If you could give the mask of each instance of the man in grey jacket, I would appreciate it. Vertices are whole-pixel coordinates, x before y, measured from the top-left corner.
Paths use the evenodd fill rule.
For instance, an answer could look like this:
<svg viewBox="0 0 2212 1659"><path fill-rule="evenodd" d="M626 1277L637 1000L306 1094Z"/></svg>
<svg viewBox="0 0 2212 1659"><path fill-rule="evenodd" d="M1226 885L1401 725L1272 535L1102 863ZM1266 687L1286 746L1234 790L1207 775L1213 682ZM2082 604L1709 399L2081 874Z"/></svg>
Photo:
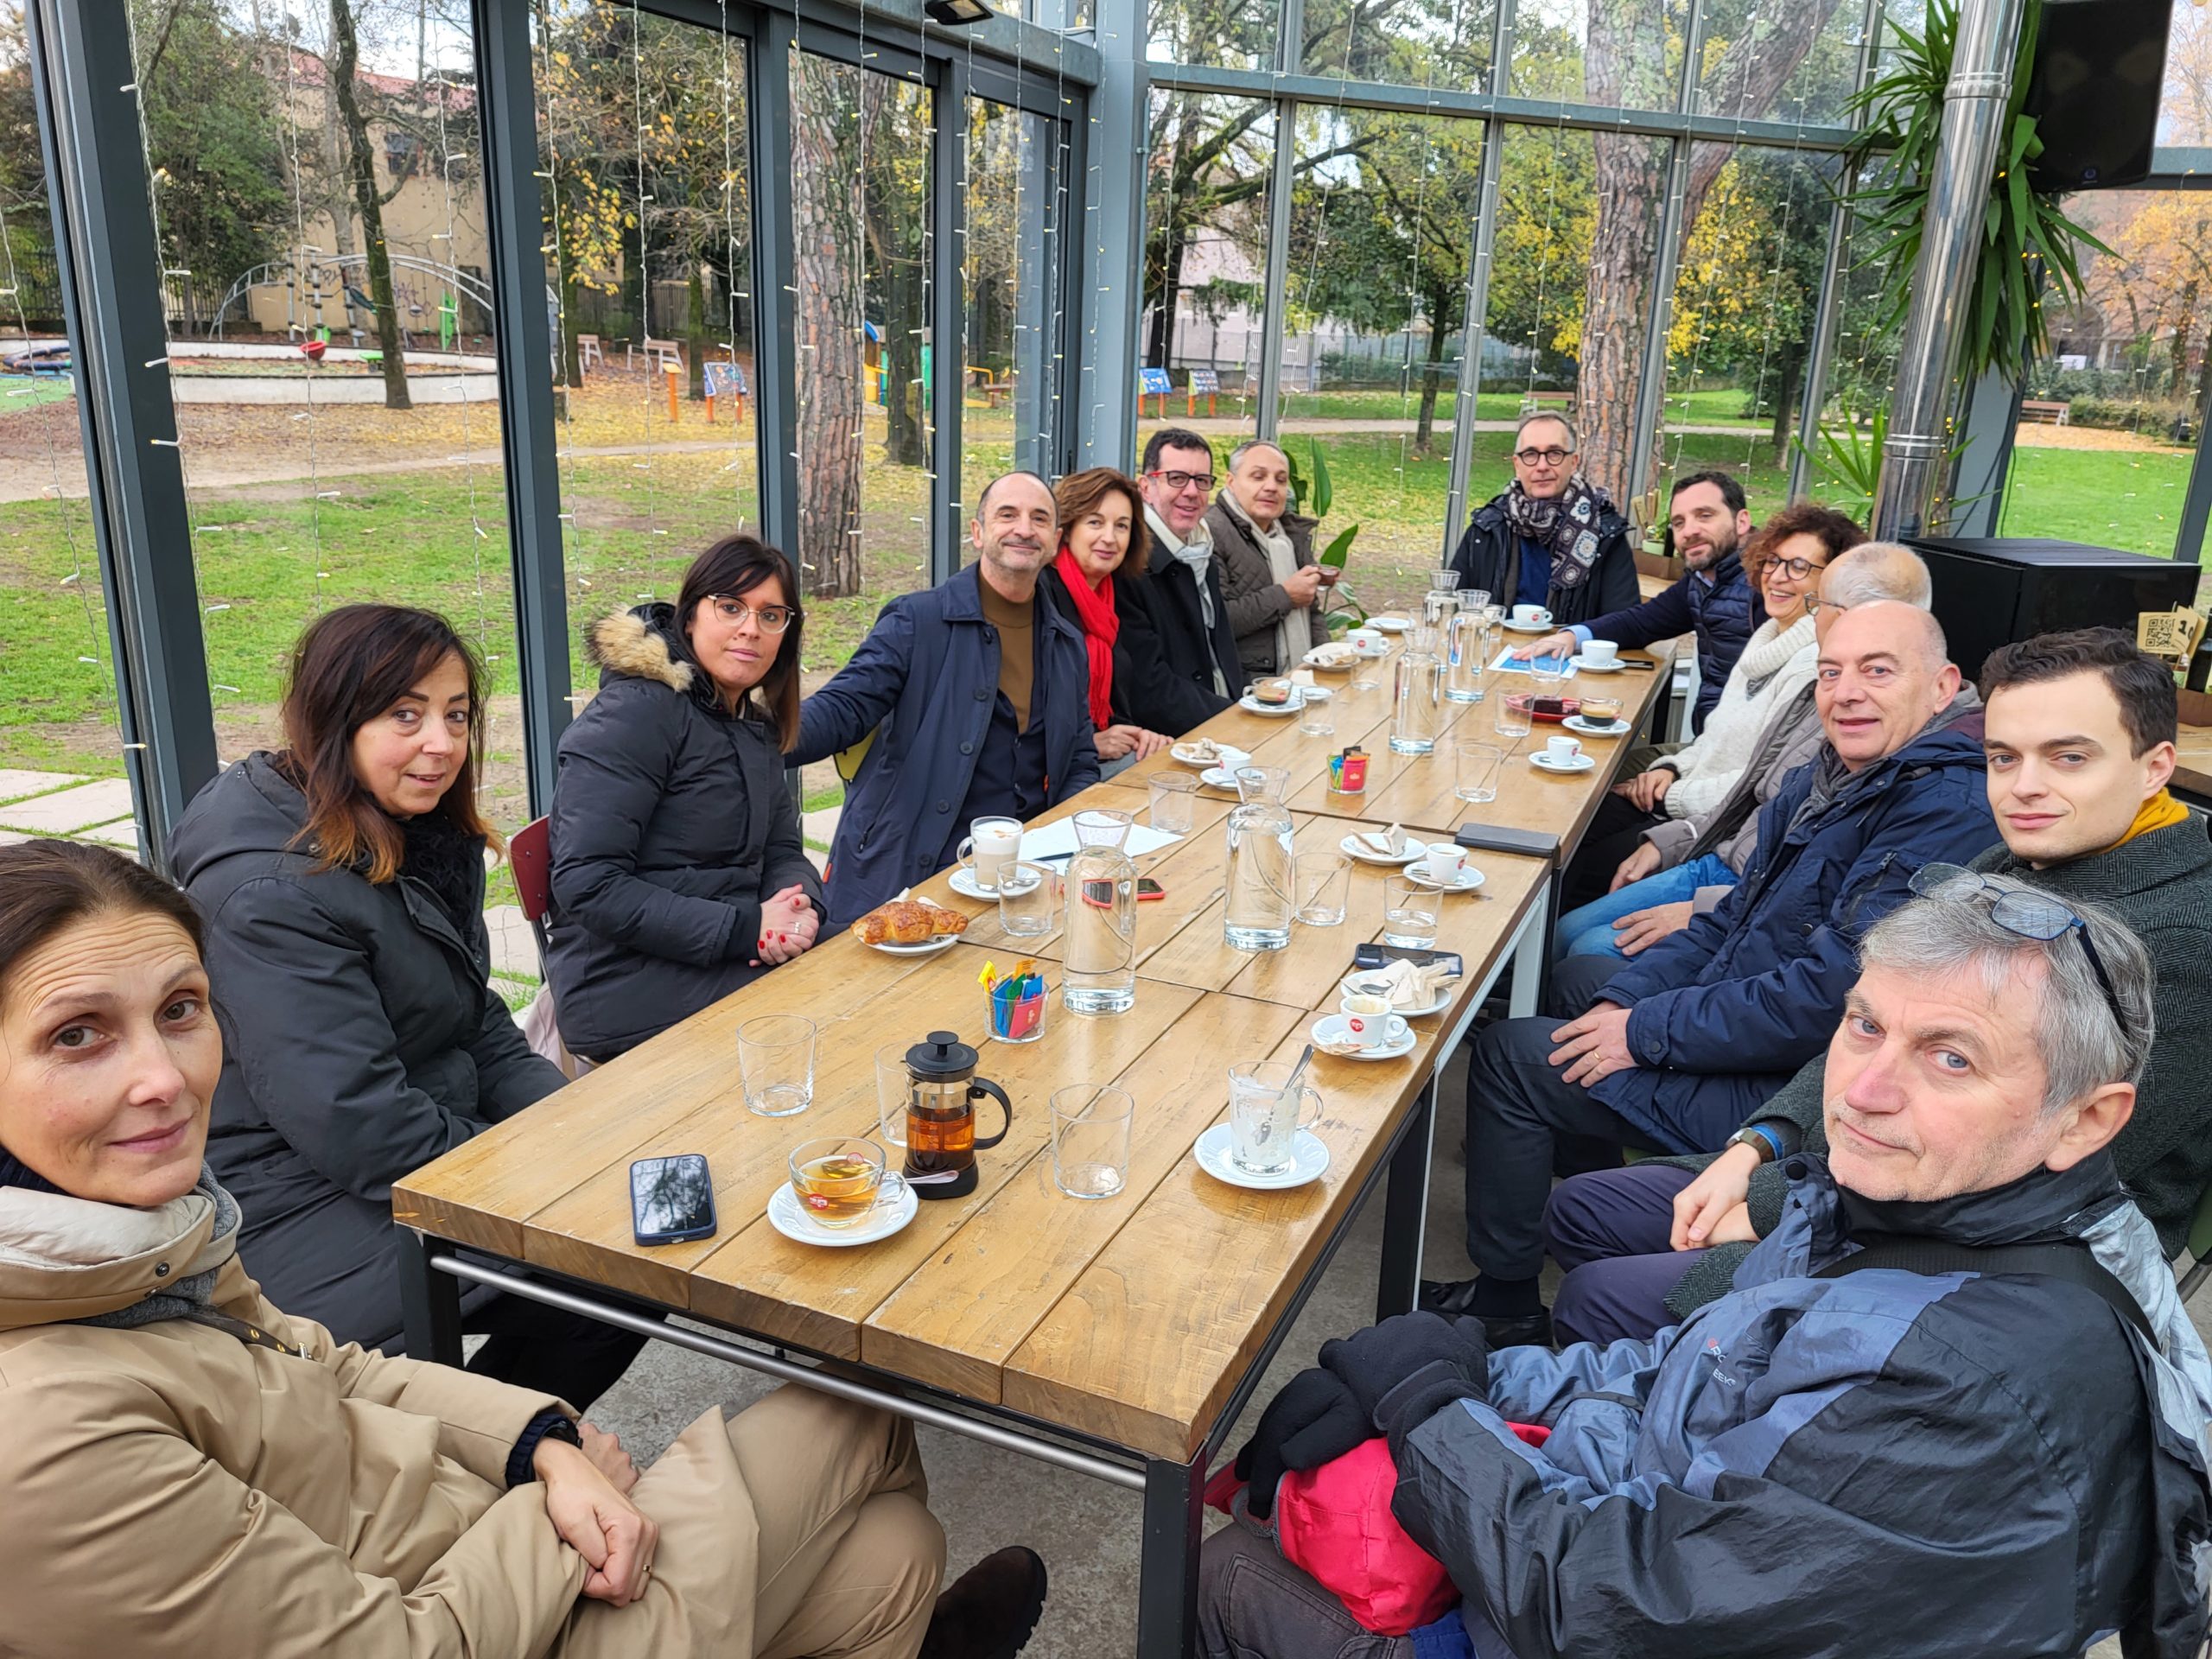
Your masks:
<svg viewBox="0 0 2212 1659"><path fill-rule="evenodd" d="M1693 915L1713 910L1738 879L1756 849L1760 810L1790 772L1815 757L1824 738L1810 685L1769 719L1735 787L1701 818L1665 821L1646 830L1637 850L1617 870L1606 897L1566 913L1554 932L1556 956L1604 955L1632 957L1688 923ZM1844 609L1892 599L1927 611L1931 604L1930 575L1917 554L1897 543L1869 543L1837 556L1822 572L1815 616L1816 637L1822 640Z"/></svg>

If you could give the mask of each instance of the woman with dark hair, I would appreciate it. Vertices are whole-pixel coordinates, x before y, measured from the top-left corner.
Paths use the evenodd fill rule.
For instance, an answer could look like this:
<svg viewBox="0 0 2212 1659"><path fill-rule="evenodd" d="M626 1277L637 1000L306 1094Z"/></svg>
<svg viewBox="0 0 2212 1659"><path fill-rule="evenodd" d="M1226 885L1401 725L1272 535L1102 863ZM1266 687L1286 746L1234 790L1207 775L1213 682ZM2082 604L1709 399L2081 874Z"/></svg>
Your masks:
<svg viewBox="0 0 2212 1659"><path fill-rule="evenodd" d="M781 759L798 740L802 618L796 572L783 552L740 534L707 548L687 569L676 605L655 602L605 616L588 631L588 654L601 671L598 693L562 735L550 824L553 900L547 969L563 1040L571 1052L598 1063L613 1058L717 1001L814 944L822 912L823 886L805 852Z"/></svg>
<svg viewBox="0 0 2212 1659"><path fill-rule="evenodd" d="M860 1659L1013 1659L1039 1620L1047 1586L1044 1563L1020 1546L995 1551L939 1597L944 1550L909 1423L801 1387L788 1387L732 1415L709 1409L647 1471L552 1393L363 1350L270 1303L246 1271L270 1272L270 1257L241 1258L240 1206L203 1160L226 1058L194 906L173 887L108 849L47 839L0 849L0 1513L7 1516L6 1653L32 1659L100 1653L179 1659L216 1653L357 1659L722 1659L836 1653Z"/></svg>
<svg viewBox="0 0 2212 1659"><path fill-rule="evenodd" d="M1167 667L1147 596L1147 540L1138 486L1116 469L1098 467L1064 478L1055 490L1059 538L1058 556L1039 577L1039 592L1084 632L1090 664L1088 690L1101 768L1109 775L1151 753L1230 705Z"/></svg>
<svg viewBox="0 0 2212 1659"><path fill-rule="evenodd" d="M489 939L482 917L486 849L499 844L474 805L483 704L482 671L466 643L435 613L385 605L350 605L312 622L296 647L282 712L286 747L248 755L200 790L171 836L173 869L207 918L207 957L226 1054L215 1097L208 1161L245 1211L242 1246L273 1297L348 1340L394 1348L401 1328L390 1190L394 1180L563 1086L560 1071L531 1052L506 1006L489 988ZM469 1328L489 1333L472 1368L588 1404L623 1373L642 1338L473 1287L463 1305Z"/></svg>

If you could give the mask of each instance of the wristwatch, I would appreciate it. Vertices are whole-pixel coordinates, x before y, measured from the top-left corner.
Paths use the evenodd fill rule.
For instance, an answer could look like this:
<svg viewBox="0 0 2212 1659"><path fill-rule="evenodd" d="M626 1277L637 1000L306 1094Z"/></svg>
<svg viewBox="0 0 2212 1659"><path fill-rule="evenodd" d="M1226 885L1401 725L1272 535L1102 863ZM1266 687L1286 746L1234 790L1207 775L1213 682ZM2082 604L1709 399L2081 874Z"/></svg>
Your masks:
<svg viewBox="0 0 2212 1659"><path fill-rule="evenodd" d="M1753 1147L1762 1164L1776 1160L1782 1155L1783 1149L1778 1137L1763 1125L1747 1125L1730 1136L1723 1148L1741 1145Z"/></svg>

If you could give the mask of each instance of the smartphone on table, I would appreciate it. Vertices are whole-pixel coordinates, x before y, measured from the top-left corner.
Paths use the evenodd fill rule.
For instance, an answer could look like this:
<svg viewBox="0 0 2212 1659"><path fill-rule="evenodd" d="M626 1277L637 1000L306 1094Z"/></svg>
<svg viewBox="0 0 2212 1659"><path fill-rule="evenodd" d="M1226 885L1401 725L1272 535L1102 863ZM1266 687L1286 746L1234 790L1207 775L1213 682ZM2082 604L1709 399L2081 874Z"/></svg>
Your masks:
<svg viewBox="0 0 2212 1659"><path fill-rule="evenodd" d="M1091 881L1084 883L1084 898L1085 902L1099 908L1109 908L1112 901L1111 884L1104 881ZM1152 877L1140 877L1137 883L1136 896L1139 902L1155 900L1164 898L1165 888Z"/></svg>
<svg viewBox="0 0 2212 1659"><path fill-rule="evenodd" d="M630 1166L630 1185L634 1239L641 1247L709 1238L718 1230L713 1188L707 1160L702 1154L690 1154L637 1160Z"/></svg>

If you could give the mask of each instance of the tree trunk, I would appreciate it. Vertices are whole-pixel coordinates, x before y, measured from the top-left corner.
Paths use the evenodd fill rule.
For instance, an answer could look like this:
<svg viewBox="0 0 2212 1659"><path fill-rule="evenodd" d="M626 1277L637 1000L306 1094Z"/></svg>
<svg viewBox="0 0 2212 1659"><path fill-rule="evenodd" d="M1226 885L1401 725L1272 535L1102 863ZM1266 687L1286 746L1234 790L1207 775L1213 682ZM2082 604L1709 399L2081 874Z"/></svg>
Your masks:
<svg viewBox="0 0 2212 1659"><path fill-rule="evenodd" d="M687 319L687 351L688 399L697 402L704 398L704 365L709 340L706 302L702 263L696 256L688 261Z"/></svg>
<svg viewBox="0 0 2212 1659"><path fill-rule="evenodd" d="M404 410L411 406L388 248L385 238L371 137L359 106L356 80L359 52L349 0L330 0L332 52L327 70L347 143L355 211L360 215L365 248L370 295L375 315L387 409Z"/></svg>
<svg viewBox="0 0 2212 1659"><path fill-rule="evenodd" d="M891 464L920 468L928 465L918 404L928 391L921 385L920 340L906 321L924 315L922 271L918 264L887 252L883 267L886 307L880 359L884 367L887 423L885 458ZM965 371L955 343L948 342L948 350L931 353L933 373L958 376Z"/></svg>
<svg viewBox="0 0 2212 1659"><path fill-rule="evenodd" d="M1781 464L1787 454L1793 427L1793 407L1796 399L1804 364L1804 355L1801 346L1794 342L1781 347L1777 374L1778 384L1770 431L1770 443L1776 464Z"/></svg>
<svg viewBox="0 0 2212 1659"><path fill-rule="evenodd" d="M1425 458L1431 453L1433 439L1434 412L1439 400L1446 329L1432 309L1428 348L1424 364L1414 452L1416 456Z"/></svg>
<svg viewBox="0 0 2212 1659"><path fill-rule="evenodd" d="M2177 306L2177 321L2171 344L2171 364L2170 384L2177 395L2189 385L2188 367L2199 291L2198 280L2192 276L2185 280Z"/></svg>
<svg viewBox="0 0 2212 1659"><path fill-rule="evenodd" d="M796 58L798 84L792 99L793 209L796 250L798 363L804 407L800 434L799 561L806 594L816 598L849 595L860 591L863 399L861 334L861 301L858 283L860 181L839 137L852 102L839 78L855 72L802 55Z"/></svg>

